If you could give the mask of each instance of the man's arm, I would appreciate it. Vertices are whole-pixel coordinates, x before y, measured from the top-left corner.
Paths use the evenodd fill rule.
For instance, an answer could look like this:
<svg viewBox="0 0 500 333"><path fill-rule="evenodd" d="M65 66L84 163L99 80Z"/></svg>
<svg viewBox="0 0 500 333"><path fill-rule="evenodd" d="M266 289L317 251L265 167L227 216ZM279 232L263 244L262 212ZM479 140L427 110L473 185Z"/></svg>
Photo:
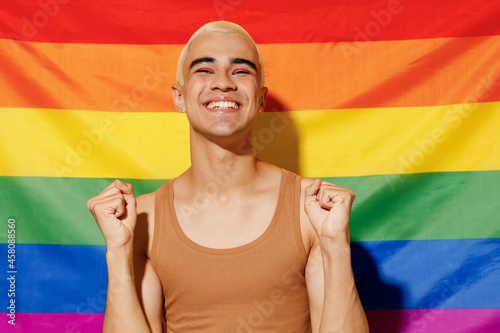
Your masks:
<svg viewBox="0 0 500 333"><path fill-rule="evenodd" d="M134 243L138 243L134 236L137 222L137 213L136 200L131 185L116 180L97 196L88 201L87 206L94 216L105 238L107 249L106 256L108 271L108 286L106 307L103 328L103 332L161 332L161 288L155 273L146 257L140 254L139 250L134 251ZM139 299L138 290L141 297Z"/></svg>
<svg viewBox="0 0 500 333"><path fill-rule="evenodd" d="M306 282L309 295L312 328L314 333L353 332L369 332L368 324L355 284L351 264L351 259L348 222L354 194L352 191L329 183L317 180L305 188L304 208L304 218L310 222L309 233L312 239L312 245L306 269Z"/></svg>

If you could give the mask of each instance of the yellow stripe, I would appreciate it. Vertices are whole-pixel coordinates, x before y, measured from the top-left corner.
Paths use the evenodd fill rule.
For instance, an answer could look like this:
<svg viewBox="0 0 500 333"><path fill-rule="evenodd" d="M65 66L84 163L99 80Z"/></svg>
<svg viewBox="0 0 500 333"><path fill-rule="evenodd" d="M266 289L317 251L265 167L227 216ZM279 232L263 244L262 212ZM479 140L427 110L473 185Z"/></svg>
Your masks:
<svg viewBox="0 0 500 333"><path fill-rule="evenodd" d="M258 120L254 131L256 156L309 177L352 176L430 172L500 170L500 148L498 139L500 119L500 102L427 107L331 110L314 110L263 114ZM189 166L188 123L184 115L175 113L128 113L64 110L2 108L0 112L0 146L3 162L0 166L0 176L95 177L153 179L169 179L178 175Z"/></svg>

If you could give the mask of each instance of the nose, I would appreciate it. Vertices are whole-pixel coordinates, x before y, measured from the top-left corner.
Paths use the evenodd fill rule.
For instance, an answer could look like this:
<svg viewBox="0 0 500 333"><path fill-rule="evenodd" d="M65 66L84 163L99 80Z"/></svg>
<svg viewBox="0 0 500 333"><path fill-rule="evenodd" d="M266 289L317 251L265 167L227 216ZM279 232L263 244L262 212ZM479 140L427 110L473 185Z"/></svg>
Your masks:
<svg viewBox="0 0 500 333"><path fill-rule="evenodd" d="M211 90L229 91L233 91L237 89L237 87L231 76L227 72L223 71L222 71L215 75L211 83Z"/></svg>

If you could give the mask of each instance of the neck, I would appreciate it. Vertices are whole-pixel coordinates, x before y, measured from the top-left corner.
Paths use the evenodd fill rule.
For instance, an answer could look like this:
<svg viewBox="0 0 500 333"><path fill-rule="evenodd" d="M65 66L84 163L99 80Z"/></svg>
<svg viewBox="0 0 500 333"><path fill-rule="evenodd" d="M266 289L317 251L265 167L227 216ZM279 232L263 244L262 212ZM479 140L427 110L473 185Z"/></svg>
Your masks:
<svg viewBox="0 0 500 333"><path fill-rule="evenodd" d="M251 132L243 133L238 137L209 139L195 132L191 129L190 141L191 155L191 166L185 174L186 179L190 184L194 188L210 191L225 191L233 189L243 189L250 185L258 174L258 161L253 152L252 139Z"/></svg>

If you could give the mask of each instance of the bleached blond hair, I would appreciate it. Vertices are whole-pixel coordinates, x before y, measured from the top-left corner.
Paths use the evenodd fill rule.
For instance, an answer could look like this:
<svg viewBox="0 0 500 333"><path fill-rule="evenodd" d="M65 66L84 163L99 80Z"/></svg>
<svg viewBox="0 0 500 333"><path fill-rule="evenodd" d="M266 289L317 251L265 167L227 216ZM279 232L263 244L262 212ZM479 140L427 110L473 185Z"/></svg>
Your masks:
<svg viewBox="0 0 500 333"><path fill-rule="evenodd" d="M179 57L176 77L177 81L180 85L183 85L184 81L183 71L185 60L187 56L188 48L192 40L198 36L202 34L213 33L236 33L244 36L251 40L257 51L260 68L261 87L264 86L265 81L264 74L264 70L262 58L261 54L256 44L248 32L239 25L231 22L225 21L215 21L206 24L199 28L190 38L188 42L184 47Z"/></svg>

